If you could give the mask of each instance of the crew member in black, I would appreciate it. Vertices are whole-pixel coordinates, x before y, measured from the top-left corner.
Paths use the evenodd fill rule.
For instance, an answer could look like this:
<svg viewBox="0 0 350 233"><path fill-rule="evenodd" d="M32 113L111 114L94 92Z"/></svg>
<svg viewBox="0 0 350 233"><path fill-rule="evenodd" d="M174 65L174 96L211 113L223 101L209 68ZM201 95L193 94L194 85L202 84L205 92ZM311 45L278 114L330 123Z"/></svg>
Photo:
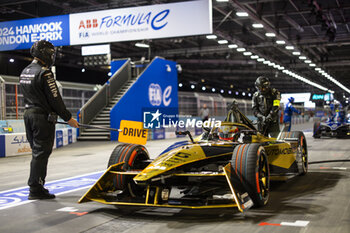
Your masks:
<svg viewBox="0 0 350 233"><path fill-rule="evenodd" d="M28 199L50 199L55 198L55 195L50 193L44 187L47 170L48 159L52 151L55 133L55 120L50 121L48 117L58 115L71 126L78 128L79 126L77 121L73 119L71 113L67 110L57 87L51 68L54 63L55 57L55 48L49 41L42 40L34 43L30 49L30 53L34 58L33 62L22 71L19 82L24 98L25 109L24 116L24 120L26 131L26 135L32 150L32 158L30 168L30 174L28 182L29 188L29 194Z"/></svg>
<svg viewBox="0 0 350 233"><path fill-rule="evenodd" d="M280 131L279 125L278 116L280 101L280 93L275 89L270 87L270 82L268 78L261 76L256 79L255 85L257 89L253 96L253 101L252 106L254 115L258 118L258 131L266 136L270 135L273 137L277 137Z"/></svg>

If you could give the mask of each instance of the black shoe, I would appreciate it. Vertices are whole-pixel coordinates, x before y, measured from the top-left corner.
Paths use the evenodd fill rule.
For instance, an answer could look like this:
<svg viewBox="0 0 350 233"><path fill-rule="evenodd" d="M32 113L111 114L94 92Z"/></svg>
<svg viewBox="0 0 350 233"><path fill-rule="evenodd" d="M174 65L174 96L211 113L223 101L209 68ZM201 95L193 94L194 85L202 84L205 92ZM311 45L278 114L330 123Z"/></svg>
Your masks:
<svg viewBox="0 0 350 233"><path fill-rule="evenodd" d="M55 197L55 195L50 193L49 192L47 189L42 189L41 191L35 192L30 192L28 198L28 200L33 200L40 199L38 200L47 199L54 199Z"/></svg>

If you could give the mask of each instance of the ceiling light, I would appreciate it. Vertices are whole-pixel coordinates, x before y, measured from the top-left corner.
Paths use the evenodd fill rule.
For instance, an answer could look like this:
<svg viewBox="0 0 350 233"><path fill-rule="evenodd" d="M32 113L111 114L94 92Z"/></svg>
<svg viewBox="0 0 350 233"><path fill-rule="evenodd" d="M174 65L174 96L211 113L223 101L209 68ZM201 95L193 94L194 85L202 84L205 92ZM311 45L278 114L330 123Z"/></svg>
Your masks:
<svg viewBox="0 0 350 233"><path fill-rule="evenodd" d="M315 67L317 65L313 63L312 63L308 65L311 67Z"/></svg>
<svg viewBox="0 0 350 233"><path fill-rule="evenodd" d="M260 57L257 55L253 55L252 54L251 59L258 59Z"/></svg>
<svg viewBox="0 0 350 233"><path fill-rule="evenodd" d="M195 89L195 85L192 84L191 87L191 89Z"/></svg>
<svg viewBox="0 0 350 233"><path fill-rule="evenodd" d="M12 58L8 60L10 61L8 62L13 63L14 61L14 59Z"/></svg>
<svg viewBox="0 0 350 233"><path fill-rule="evenodd" d="M251 25L253 26L251 27L258 28L262 28L265 26L259 23L255 23Z"/></svg>
<svg viewBox="0 0 350 233"><path fill-rule="evenodd" d="M243 12L236 12L236 15L240 17L247 17L248 15L248 13L246 12L241 11Z"/></svg>
<svg viewBox="0 0 350 233"><path fill-rule="evenodd" d="M306 58L306 56L299 56L300 61L301 60L305 60Z"/></svg>
<svg viewBox="0 0 350 233"><path fill-rule="evenodd" d="M232 91L230 90L229 89L228 94L232 94Z"/></svg>
<svg viewBox="0 0 350 233"><path fill-rule="evenodd" d="M179 83L178 86L181 87L184 85L181 83Z"/></svg>
<svg viewBox="0 0 350 233"><path fill-rule="evenodd" d="M263 64L269 64L271 62L269 61L263 61Z"/></svg>
<svg viewBox="0 0 350 233"><path fill-rule="evenodd" d="M81 72L85 72L85 68L82 68Z"/></svg>
<svg viewBox="0 0 350 233"><path fill-rule="evenodd" d="M264 36L270 37L274 37L277 35L274 33L269 32L264 34L266 35Z"/></svg>
<svg viewBox="0 0 350 233"><path fill-rule="evenodd" d="M282 66L281 66L277 68L280 70L284 70L286 68Z"/></svg>
<svg viewBox="0 0 350 233"><path fill-rule="evenodd" d="M218 2L228 2L230 0L215 0Z"/></svg>
<svg viewBox="0 0 350 233"><path fill-rule="evenodd" d="M205 85L204 87L203 85L202 90L205 91L206 89Z"/></svg>
<svg viewBox="0 0 350 233"><path fill-rule="evenodd" d="M244 52L243 54L244 56L248 56L252 55L252 53L247 51L248 52Z"/></svg>
<svg viewBox="0 0 350 233"><path fill-rule="evenodd" d="M295 55L299 56L301 53L296 51L292 52L293 55Z"/></svg>
<svg viewBox="0 0 350 233"><path fill-rule="evenodd" d="M320 68L315 68L316 71L320 71L322 69Z"/></svg>
<svg viewBox="0 0 350 233"><path fill-rule="evenodd" d="M287 50L294 50L294 46L291 46L289 45L285 47Z"/></svg>
<svg viewBox="0 0 350 233"><path fill-rule="evenodd" d="M108 75L109 77L112 76L112 72L109 72Z"/></svg>
<svg viewBox="0 0 350 233"><path fill-rule="evenodd" d="M306 60L303 62L307 63L311 63L311 60Z"/></svg>
<svg viewBox="0 0 350 233"><path fill-rule="evenodd" d="M215 92L215 88L212 88L212 92Z"/></svg>
<svg viewBox="0 0 350 233"><path fill-rule="evenodd" d="M244 92L242 92L242 95L245 96L247 94Z"/></svg>
<svg viewBox="0 0 350 233"><path fill-rule="evenodd" d="M227 46L230 48L235 48L239 47L235 44L231 44Z"/></svg>
<svg viewBox="0 0 350 233"><path fill-rule="evenodd" d="M134 45L137 47L144 48L149 48L150 46L149 45L144 43L145 42L138 42Z"/></svg>
<svg viewBox="0 0 350 233"><path fill-rule="evenodd" d="M279 44L284 44L287 43L283 40L277 40L276 43Z"/></svg>
<svg viewBox="0 0 350 233"><path fill-rule="evenodd" d="M258 58L257 61L260 62L264 62L266 60L263 58Z"/></svg>
<svg viewBox="0 0 350 233"><path fill-rule="evenodd" d="M216 39L218 37L215 35L207 35L206 38L209 39Z"/></svg>
<svg viewBox="0 0 350 233"><path fill-rule="evenodd" d="M224 93L224 90L222 88L220 92L223 93Z"/></svg>
<svg viewBox="0 0 350 233"><path fill-rule="evenodd" d="M238 53L239 52L243 52L247 50L244 48L237 48Z"/></svg>
<svg viewBox="0 0 350 233"><path fill-rule="evenodd" d="M221 44L227 44L229 42L226 40L219 40L218 43Z"/></svg>

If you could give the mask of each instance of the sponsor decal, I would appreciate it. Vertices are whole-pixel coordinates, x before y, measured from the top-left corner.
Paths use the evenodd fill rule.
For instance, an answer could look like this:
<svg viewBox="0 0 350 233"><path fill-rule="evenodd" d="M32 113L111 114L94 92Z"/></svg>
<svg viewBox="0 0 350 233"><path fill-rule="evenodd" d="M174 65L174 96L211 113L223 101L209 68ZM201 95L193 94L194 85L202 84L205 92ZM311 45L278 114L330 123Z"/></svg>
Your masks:
<svg viewBox="0 0 350 233"><path fill-rule="evenodd" d="M268 156L285 155L293 154L295 150L294 150L291 148L266 148L266 152Z"/></svg>

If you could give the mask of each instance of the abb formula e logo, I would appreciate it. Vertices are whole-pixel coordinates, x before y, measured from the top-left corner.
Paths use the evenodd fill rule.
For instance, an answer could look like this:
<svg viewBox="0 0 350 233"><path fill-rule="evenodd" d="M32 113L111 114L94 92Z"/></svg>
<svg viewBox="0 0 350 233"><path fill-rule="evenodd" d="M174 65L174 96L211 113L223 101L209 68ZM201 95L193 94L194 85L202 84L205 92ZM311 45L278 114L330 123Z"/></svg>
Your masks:
<svg viewBox="0 0 350 233"><path fill-rule="evenodd" d="M149 86L148 91L149 101L152 106L160 106L162 103L163 101L164 106L169 106L171 102L172 99L170 97L172 90L172 86L168 86L164 89L164 93L162 90L159 84L151 83Z"/></svg>
<svg viewBox="0 0 350 233"><path fill-rule="evenodd" d="M79 25L79 29L84 28L82 29L96 28L98 27L98 23L97 19L88 19L84 20L81 20Z"/></svg>

